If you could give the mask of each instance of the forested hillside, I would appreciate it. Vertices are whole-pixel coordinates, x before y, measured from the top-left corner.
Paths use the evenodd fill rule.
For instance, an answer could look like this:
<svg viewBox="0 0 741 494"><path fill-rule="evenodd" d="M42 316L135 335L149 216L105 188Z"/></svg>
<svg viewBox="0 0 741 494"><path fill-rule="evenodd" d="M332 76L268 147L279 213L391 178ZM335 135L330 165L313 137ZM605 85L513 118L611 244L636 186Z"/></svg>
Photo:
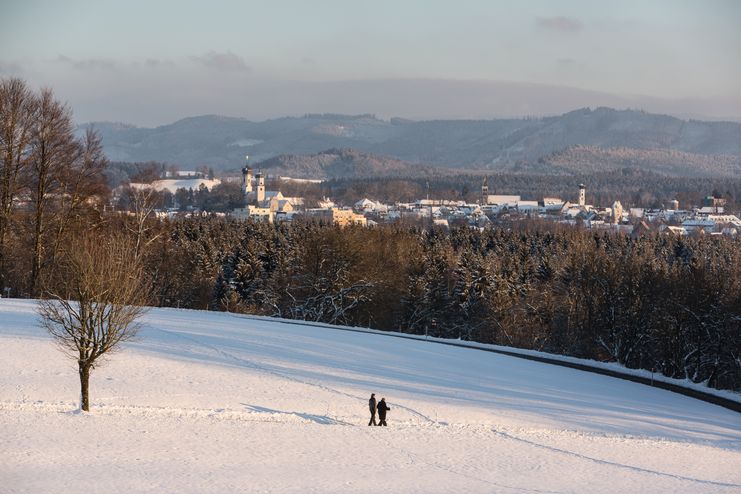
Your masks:
<svg viewBox="0 0 741 494"><path fill-rule="evenodd" d="M350 178L405 177L413 176L417 177L451 175L457 172L450 169L414 164L396 159L369 154L350 149L330 149L319 153L308 155L280 155L261 162L256 165L260 169L266 173L275 176L284 176L314 179Z"/></svg>
<svg viewBox="0 0 741 494"><path fill-rule="evenodd" d="M741 123L688 121L664 115L649 114L641 111L585 108L554 117L517 119L417 121L398 119L382 120L370 115L350 116L327 114L254 122L244 119L210 116L194 117L156 128L138 128L120 124L100 123L95 125L101 135L108 158L114 161L142 162L156 160L188 167L209 166L218 169L234 169L242 165L246 154L258 162L280 155L311 155L331 149L351 149L421 165L498 171L585 172L601 170L605 160L600 154L580 153L579 162L552 170L543 166L542 158L579 146L620 150L621 158L610 150L610 161L622 162L621 166L635 166L668 175L738 175L738 158L741 154Z"/></svg>
<svg viewBox="0 0 741 494"><path fill-rule="evenodd" d="M656 173L670 176L703 177L719 176L736 177L741 176L741 156L727 155L711 155L691 153L666 148L658 149L640 149L625 147L602 148L594 146L573 146L539 159L537 164L530 165L531 169L549 173L580 174L607 172L624 169L641 170L651 170Z"/></svg>

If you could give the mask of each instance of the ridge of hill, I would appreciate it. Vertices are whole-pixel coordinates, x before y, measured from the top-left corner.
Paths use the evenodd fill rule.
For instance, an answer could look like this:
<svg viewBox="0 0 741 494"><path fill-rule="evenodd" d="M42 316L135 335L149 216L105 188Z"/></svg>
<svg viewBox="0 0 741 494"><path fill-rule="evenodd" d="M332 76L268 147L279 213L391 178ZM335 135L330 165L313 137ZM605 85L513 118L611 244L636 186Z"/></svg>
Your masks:
<svg viewBox="0 0 741 494"><path fill-rule="evenodd" d="M254 163L281 156L315 155L327 150L351 149L380 158L363 158L369 166L372 161L392 159L430 167L515 172L541 168L546 173L575 173L600 168L606 158L608 166L620 166L628 153L631 166L668 175L737 176L741 154L741 123L687 120L633 110L616 110L608 108L583 108L559 116L515 119L414 121L397 118L382 120L370 115L309 114L302 117L290 117L254 122L245 119L212 115L188 118L156 128L140 128L117 123L91 124L99 130L107 156L113 161L143 162L152 160L176 164L182 167L209 166L217 170L236 169L242 166L245 155L250 155ZM283 157L271 165L304 167L311 174L324 167L325 158L312 157L305 161ZM388 169L397 170L406 166L387 162ZM564 167L563 160L568 157L576 160ZM549 158L554 167L542 166ZM429 169L419 168L420 173L428 173ZM363 172L362 167L353 167L358 172Z"/></svg>

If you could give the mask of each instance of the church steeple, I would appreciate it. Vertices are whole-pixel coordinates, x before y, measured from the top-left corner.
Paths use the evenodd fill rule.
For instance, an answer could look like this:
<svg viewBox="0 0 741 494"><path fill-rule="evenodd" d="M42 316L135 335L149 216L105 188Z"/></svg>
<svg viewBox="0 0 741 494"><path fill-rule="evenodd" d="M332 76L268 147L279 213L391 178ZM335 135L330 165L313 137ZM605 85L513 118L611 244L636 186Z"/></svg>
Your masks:
<svg viewBox="0 0 741 494"><path fill-rule="evenodd" d="M488 202L489 189L488 188L488 177L484 177L481 189L481 204L485 206Z"/></svg>
<svg viewBox="0 0 741 494"><path fill-rule="evenodd" d="M246 203L247 198L248 194L252 192L252 170L247 163L250 156L245 156L245 165L242 169L242 189L243 197Z"/></svg>
<svg viewBox="0 0 741 494"><path fill-rule="evenodd" d="M259 171L256 175L257 184L256 193L256 201L261 204L265 199L265 180L262 171Z"/></svg>

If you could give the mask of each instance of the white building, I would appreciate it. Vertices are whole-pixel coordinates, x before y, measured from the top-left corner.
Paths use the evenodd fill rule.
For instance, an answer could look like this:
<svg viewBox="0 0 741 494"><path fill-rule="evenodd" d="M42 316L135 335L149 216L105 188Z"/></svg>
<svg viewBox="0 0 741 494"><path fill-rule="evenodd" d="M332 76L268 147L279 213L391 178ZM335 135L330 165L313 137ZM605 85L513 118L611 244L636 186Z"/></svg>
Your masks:
<svg viewBox="0 0 741 494"><path fill-rule="evenodd" d="M273 223L275 215L269 208L265 208L253 205L247 205L243 208L237 208L232 211L232 216L236 219L241 220L245 220L249 219L264 222Z"/></svg>
<svg viewBox="0 0 741 494"><path fill-rule="evenodd" d="M485 204L488 205L498 206L501 207L516 208L518 203L522 200L520 195L487 195Z"/></svg>
<svg viewBox="0 0 741 494"><path fill-rule="evenodd" d="M538 201L527 201L521 200L516 202L516 208L519 212L526 213L537 211L539 207Z"/></svg>
<svg viewBox="0 0 741 494"><path fill-rule="evenodd" d="M623 217L623 208L620 202L616 200L613 204L611 208L611 218L613 224L618 224L622 221Z"/></svg>

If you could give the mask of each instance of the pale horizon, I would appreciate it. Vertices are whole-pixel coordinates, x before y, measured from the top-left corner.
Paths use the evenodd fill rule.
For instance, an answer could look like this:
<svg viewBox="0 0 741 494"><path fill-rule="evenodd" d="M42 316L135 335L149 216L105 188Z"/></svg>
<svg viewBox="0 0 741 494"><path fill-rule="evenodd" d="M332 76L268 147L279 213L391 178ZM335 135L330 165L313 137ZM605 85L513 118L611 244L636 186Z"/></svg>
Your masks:
<svg viewBox="0 0 741 494"><path fill-rule="evenodd" d="M257 2L216 1L206 5L179 2L33 1L19 3L0 0L0 77L21 76L34 87L50 87L73 108L76 122L109 121L145 126L164 125L189 116L214 114L260 120L313 113L374 114L384 118L492 118L554 115L582 107L631 108L689 118L741 120L741 29L741 3L729 0L626 2L599 5L585 0L519 2L472 0L461 5L421 1L364 3L328 0L319 4L285 0L267 5Z"/></svg>

